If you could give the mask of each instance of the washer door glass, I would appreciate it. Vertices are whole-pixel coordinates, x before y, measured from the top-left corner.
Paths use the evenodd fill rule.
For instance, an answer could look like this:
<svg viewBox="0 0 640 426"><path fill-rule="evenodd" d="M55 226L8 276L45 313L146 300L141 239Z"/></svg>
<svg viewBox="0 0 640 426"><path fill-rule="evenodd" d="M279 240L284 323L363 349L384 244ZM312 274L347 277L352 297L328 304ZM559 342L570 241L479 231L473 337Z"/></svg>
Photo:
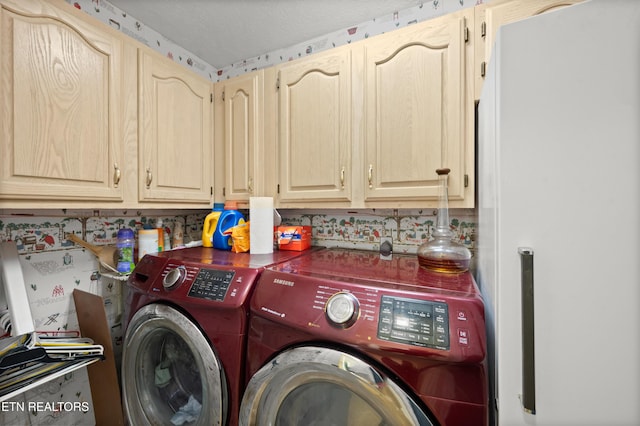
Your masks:
<svg viewBox="0 0 640 426"><path fill-rule="evenodd" d="M187 318L176 310L164 305L157 304L144 307L135 314L127 328L123 353L122 370L123 396L126 417L131 425L151 424L156 425L222 425L226 409L226 383L216 355L199 329Z"/></svg>
<svg viewBox="0 0 640 426"><path fill-rule="evenodd" d="M317 426L332 425L367 426L433 425L419 405L390 379L365 362L351 355L327 348L313 347L301 347L284 352L266 365L251 378L242 402L240 417L240 425L263 425L286 426L311 425Z"/></svg>

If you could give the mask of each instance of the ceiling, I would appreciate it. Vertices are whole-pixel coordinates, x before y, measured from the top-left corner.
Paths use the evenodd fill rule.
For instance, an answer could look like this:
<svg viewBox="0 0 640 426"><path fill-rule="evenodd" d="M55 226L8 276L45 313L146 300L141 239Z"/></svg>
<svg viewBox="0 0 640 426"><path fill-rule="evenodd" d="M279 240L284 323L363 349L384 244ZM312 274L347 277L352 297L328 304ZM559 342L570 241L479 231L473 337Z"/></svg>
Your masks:
<svg viewBox="0 0 640 426"><path fill-rule="evenodd" d="M217 69L225 67L242 60L251 58L334 32L422 4L424 0L181 0L108 0L115 6L135 19L203 60Z"/></svg>

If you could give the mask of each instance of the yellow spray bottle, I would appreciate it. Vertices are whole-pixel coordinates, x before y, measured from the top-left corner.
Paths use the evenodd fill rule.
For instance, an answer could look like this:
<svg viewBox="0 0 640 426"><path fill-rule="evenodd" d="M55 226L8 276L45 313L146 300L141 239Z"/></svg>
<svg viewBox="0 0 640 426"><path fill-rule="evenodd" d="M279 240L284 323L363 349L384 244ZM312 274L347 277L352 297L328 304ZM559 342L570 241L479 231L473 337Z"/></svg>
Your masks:
<svg viewBox="0 0 640 426"><path fill-rule="evenodd" d="M203 224L202 237L202 243L203 247L213 247L213 235L217 228L217 223L219 218L221 214L224 210L224 204L220 203L214 203L213 209L211 213L206 216Z"/></svg>

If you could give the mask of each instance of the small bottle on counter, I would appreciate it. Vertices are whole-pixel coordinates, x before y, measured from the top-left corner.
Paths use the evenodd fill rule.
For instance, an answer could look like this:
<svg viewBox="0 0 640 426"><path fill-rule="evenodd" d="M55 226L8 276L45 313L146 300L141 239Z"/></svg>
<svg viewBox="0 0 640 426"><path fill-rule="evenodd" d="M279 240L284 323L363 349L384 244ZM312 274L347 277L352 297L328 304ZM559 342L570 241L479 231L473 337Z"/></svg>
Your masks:
<svg viewBox="0 0 640 426"><path fill-rule="evenodd" d="M184 234L182 222L180 220L176 220L174 226L173 233L173 237L172 248L176 248L180 247L184 245Z"/></svg>
<svg viewBox="0 0 640 426"><path fill-rule="evenodd" d="M138 260L140 260L147 254L153 254L158 253L159 249L159 240L158 238L159 234L157 229L140 229L138 232Z"/></svg>
<svg viewBox="0 0 640 426"><path fill-rule="evenodd" d="M164 226L162 219L158 219L156 225L158 232L158 252L169 250L171 249L171 245L170 241L169 236Z"/></svg>
<svg viewBox="0 0 640 426"><path fill-rule="evenodd" d="M135 268L133 255L135 242L134 233L131 229L125 228L119 230L117 236L117 251L118 255L117 270L119 273L126 274L130 273Z"/></svg>

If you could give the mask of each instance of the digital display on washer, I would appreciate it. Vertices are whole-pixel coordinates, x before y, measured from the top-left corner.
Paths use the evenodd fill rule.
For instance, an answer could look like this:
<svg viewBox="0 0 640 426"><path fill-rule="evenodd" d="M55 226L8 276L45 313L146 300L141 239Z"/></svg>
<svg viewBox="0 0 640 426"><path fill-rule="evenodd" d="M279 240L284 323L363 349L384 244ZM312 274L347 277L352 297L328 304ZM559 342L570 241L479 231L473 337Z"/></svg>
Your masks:
<svg viewBox="0 0 640 426"><path fill-rule="evenodd" d="M235 271L229 271L210 269L201 269L195 278L187 296L218 301L223 301L235 274Z"/></svg>
<svg viewBox="0 0 640 426"><path fill-rule="evenodd" d="M418 346L446 350L450 348L448 307L446 303L395 297L383 295L380 308L377 337L381 339Z"/></svg>

